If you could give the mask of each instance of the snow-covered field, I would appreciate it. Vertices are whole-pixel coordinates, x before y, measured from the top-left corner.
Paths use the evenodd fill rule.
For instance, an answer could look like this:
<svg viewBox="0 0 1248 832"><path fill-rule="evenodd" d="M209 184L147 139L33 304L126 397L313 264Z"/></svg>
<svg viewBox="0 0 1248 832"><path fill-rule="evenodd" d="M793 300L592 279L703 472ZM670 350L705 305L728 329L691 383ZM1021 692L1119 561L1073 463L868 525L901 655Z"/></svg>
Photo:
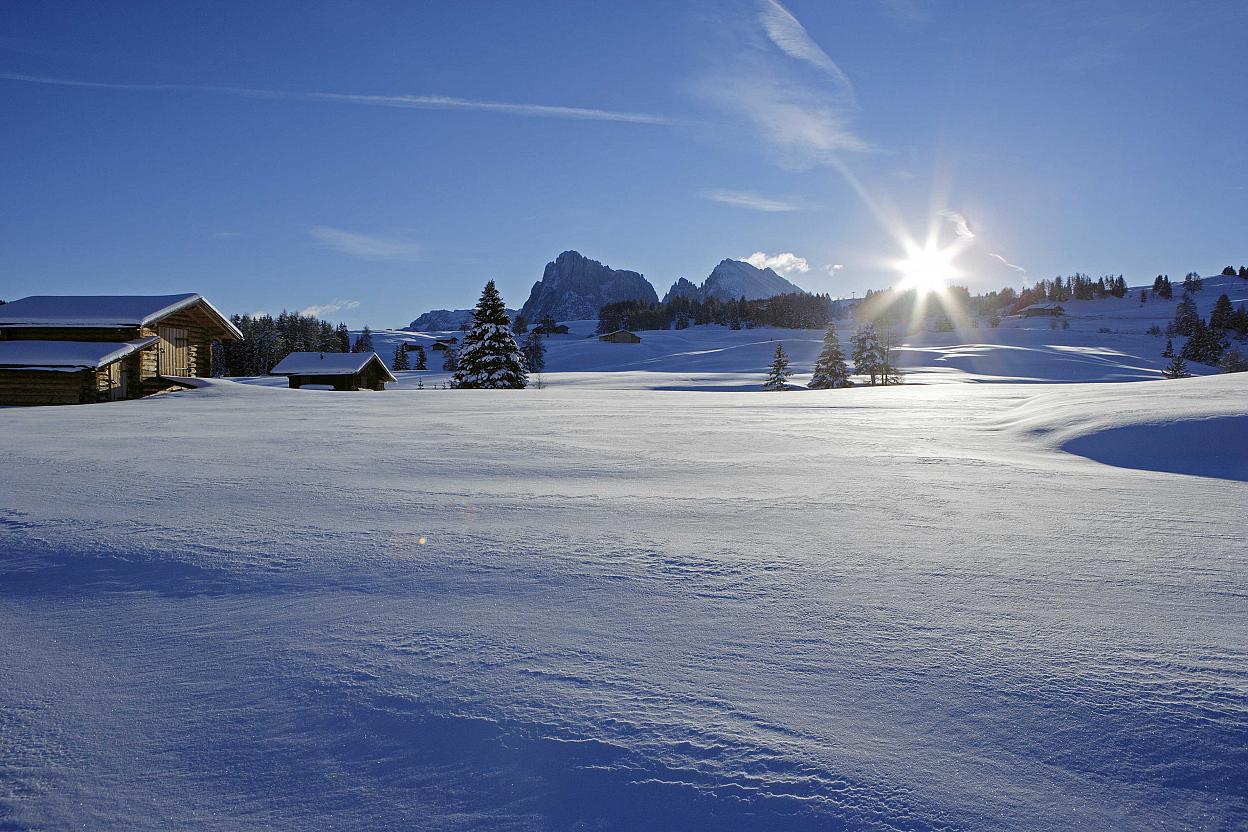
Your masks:
<svg viewBox="0 0 1248 832"><path fill-rule="evenodd" d="M1158 382L1163 341L1144 330L1173 316L1173 303L1129 299L1073 305L1070 329L1011 319L994 329L909 335L902 360L914 385L758 394L776 339L807 373L823 333L713 327L644 334L641 345L599 344L588 321L550 342L545 390L444 391L440 356L384 393L287 390L281 377L208 382L199 390L97 406L0 410L0 829L860 830L1245 829L1248 818L1248 373ZM395 330L376 333L383 356L401 339L432 337ZM1202 313L1224 288L1201 292Z"/></svg>
<svg viewBox="0 0 1248 832"><path fill-rule="evenodd" d="M0 829L880 829L1242 829L1248 822L1248 426L1248 376L1127 384L943 384L782 394L583 389L338 393L213 382L200 390L106 405L0 411Z"/></svg>

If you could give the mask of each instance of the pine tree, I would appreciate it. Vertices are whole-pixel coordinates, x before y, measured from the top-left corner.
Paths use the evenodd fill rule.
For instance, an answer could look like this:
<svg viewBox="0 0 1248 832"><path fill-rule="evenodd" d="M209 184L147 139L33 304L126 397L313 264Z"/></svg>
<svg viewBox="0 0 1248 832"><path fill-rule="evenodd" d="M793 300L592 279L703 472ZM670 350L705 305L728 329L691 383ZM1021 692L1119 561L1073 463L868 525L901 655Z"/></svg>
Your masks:
<svg viewBox="0 0 1248 832"><path fill-rule="evenodd" d="M1248 372L1248 361L1238 348L1230 348L1225 351L1219 365L1223 372L1228 373Z"/></svg>
<svg viewBox="0 0 1248 832"><path fill-rule="evenodd" d="M527 374L522 357L511 332L505 306L493 280L486 284L472 317L472 323L459 351L458 366L454 378L456 387L472 389L520 389L527 385Z"/></svg>
<svg viewBox="0 0 1248 832"><path fill-rule="evenodd" d="M844 355L834 326L830 325L825 332L822 350L815 362L813 375L808 387L812 389L828 389L852 386Z"/></svg>
<svg viewBox="0 0 1248 832"><path fill-rule="evenodd" d="M851 338L853 363L855 373L868 376L870 385L875 386L883 373L885 361L883 348L874 325L868 324L857 330Z"/></svg>
<svg viewBox="0 0 1248 832"><path fill-rule="evenodd" d="M459 366L458 361L458 356L457 351L453 348L447 348L444 352L443 365L442 369L447 372L456 372Z"/></svg>
<svg viewBox="0 0 1248 832"><path fill-rule="evenodd" d="M1161 352L1162 357L1172 358L1176 355L1173 347L1173 342L1171 338L1167 338L1166 346L1162 353Z"/></svg>
<svg viewBox="0 0 1248 832"><path fill-rule="evenodd" d="M374 348L371 330L366 324L352 347L350 351L354 353L369 352L373 352Z"/></svg>
<svg viewBox="0 0 1248 832"><path fill-rule="evenodd" d="M404 371L410 369L410 364L407 352L403 344L398 344L394 351L393 358L392 369L396 371Z"/></svg>
<svg viewBox="0 0 1248 832"><path fill-rule="evenodd" d="M1186 363L1181 355L1175 355L1168 365L1162 372L1163 377L1167 379L1177 379L1189 377L1191 373L1188 373Z"/></svg>
<svg viewBox="0 0 1248 832"><path fill-rule="evenodd" d="M783 350L782 344L778 342L768 376L763 385L763 389L769 391L787 390L787 379L790 374L790 362Z"/></svg>
<svg viewBox="0 0 1248 832"><path fill-rule="evenodd" d="M534 331L529 333L520 348L526 370L530 373L538 373L544 371L546 349L540 333Z"/></svg>
<svg viewBox="0 0 1248 832"><path fill-rule="evenodd" d="M351 344L349 332L345 323L339 323L335 329L335 333L339 342L339 347L338 351L345 353L351 351Z"/></svg>
<svg viewBox="0 0 1248 832"><path fill-rule="evenodd" d="M1234 327L1234 315L1235 311L1227 294L1222 294L1217 300L1210 316L1209 325L1216 330L1230 329Z"/></svg>
<svg viewBox="0 0 1248 832"><path fill-rule="evenodd" d="M426 353L423 345L418 344L415 348L416 356L416 362L413 369L418 370L427 370Z"/></svg>
<svg viewBox="0 0 1248 832"><path fill-rule="evenodd" d="M528 332L529 328L527 320L523 314L517 314L512 326L513 333L518 334L524 334Z"/></svg>

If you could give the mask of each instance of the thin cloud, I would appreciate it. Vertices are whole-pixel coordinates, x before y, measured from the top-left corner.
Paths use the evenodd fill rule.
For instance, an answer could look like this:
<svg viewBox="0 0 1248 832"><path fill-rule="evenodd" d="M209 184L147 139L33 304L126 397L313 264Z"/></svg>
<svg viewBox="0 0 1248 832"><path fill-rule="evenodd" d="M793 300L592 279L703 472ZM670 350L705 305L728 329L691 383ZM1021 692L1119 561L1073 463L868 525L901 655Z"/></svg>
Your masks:
<svg viewBox="0 0 1248 832"><path fill-rule="evenodd" d="M853 102L854 90L848 77L823 49L812 39L803 25L777 0L760 0L759 21L768 37L775 46L791 57L806 62L832 77Z"/></svg>
<svg viewBox="0 0 1248 832"><path fill-rule="evenodd" d="M798 256L791 252L781 252L774 255L769 255L761 251L757 251L742 260L760 269L771 269L781 275L787 275L795 272L804 273L810 271L810 266L806 259Z"/></svg>
<svg viewBox="0 0 1248 832"><path fill-rule="evenodd" d="M360 306L360 301L356 300L336 299L324 304L314 305L308 306L300 310L299 314L306 316L320 317L321 315L333 314L345 309L354 309Z"/></svg>
<svg viewBox="0 0 1248 832"><path fill-rule="evenodd" d="M309 235L323 246L340 253L364 259L381 260L412 260L419 255L420 249L415 243L402 239L381 235L367 234L322 226L316 226L308 230Z"/></svg>
<svg viewBox="0 0 1248 832"><path fill-rule="evenodd" d="M839 271L844 269L844 264L827 264L824 268L830 276L835 276L835 273Z"/></svg>
<svg viewBox="0 0 1248 832"><path fill-rule="evenodd" d="M756 13L745 21L726 22L720 30L724 40L713 53L714 63L691 86L694 93L724 111L744 119L774 153L776 162L784 167L797 168L833 163L836 153L872 151L871 144L856 135L851 125L858 108L851 80L812 39L796 18L776 0L755 0Z"/></svg>
<svg viewBox="0 0 1248 832"><path fill-rule="evenodd" d="M971 229L968 221L965 216L957 212L946 209L938 212L940 216L950 221L954 226L955 234L960 238L969 240L975 239L976 235Z"/></svg>
<svg viewBox="0 0 1248 832"><path fill-rule="evenodd" d="M396 108L477 111L532 117L603 121L657 125L668 125L676 123L674 119L661 115L601 109L469 99L437 95L378 95L319 92L300 92L206 85L166 84L129 84L75 80L10 73L0 73L0 80L65 87L150 92L190 92L265 100L338 103Z"/></svg>
<svg viewBox="0 0 1248 832"><path fill-rule="evenodd" d="M769 197L749 191L740 191L721 189L713 189L702 192L702 197L709 200L733 206L764 212L789 212L801 210L804 206L799 202L792 200Z"/></svg>
<svg viewBox="0 0 1248 832"><path fill-rule="evenodd" d="M917 27L927 22L928 18L927 10L916 0L878 0L879 4L883 7L888 14L898 22L910 27Z"/></svg>
<svg viewBox="0 0 1248 832"><path fill-rule="evenodd" d="M1002 256L998 254L990 252L987 252L988 256L995 258L1011 269L1017 271L1022 274L1027 274L1027 269L1012 263Z"/></svg>

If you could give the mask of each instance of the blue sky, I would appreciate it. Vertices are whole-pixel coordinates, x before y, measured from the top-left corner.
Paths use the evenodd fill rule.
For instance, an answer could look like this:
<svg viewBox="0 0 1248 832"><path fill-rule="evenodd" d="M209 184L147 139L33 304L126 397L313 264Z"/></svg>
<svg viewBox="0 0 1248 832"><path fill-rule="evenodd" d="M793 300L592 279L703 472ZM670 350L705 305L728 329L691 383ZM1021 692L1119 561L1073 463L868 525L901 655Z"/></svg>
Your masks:
<svg viewBox="0 0 1248 832"><path fill-rule="evenodd" d="M843 295L892 284L905 236L969 242L957 261L964 282L981 289L1077 271L1126 274L1131 282L1248 262L1248 6L1241 2L942 2L918 0L680 2L295 2L103 4L11 1L0 5L0 294L201 291L230 313L310 308L353 325L399 326L429 308L471 306L485 280L495 278L511 306L521 304L546 262L567 248L646 275L661 293L680 275L700 282L720 259L760 253L805 288Z"/></svg>

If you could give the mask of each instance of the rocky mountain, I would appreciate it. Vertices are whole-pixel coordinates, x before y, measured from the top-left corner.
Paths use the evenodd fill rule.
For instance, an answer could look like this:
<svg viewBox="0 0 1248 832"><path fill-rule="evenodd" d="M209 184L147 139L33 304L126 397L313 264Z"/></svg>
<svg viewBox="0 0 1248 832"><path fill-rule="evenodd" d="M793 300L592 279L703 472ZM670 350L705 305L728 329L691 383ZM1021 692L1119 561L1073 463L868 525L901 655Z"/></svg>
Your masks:
<svg viewBox="0 0 1248 832"><path fill-rule="evenodd" d="M657 304L658 298L652 285L639 272L613 269L573 251L565 251L546 266L541 280L534 284L529 297L519 312L530 321L537 321L548 315L557 320L571 320L596 318L601 307L608 303L625 300L639 300Z"/></svg>
<svg viewBox="0 0 1248 832"><path fill-rule="evenodd" d="M421 315L410 323L407 329L419 332L458 330L462 324L471 320L473 309L448 310L440 309L426 312ZM517 310L507 309L508 316L514 319Z"/></svg>
<svg viewBox="0 0 1248 832"><path fill-rule="evenodd" d="M683 296L699 299L714 297L720 300L728 300L743 297L753 300L771 297L782 294L801 293L805 291L769 268L760 269L744 261L725 259L719 263L699 288L683 277L675 282L665 297L665 301L678 296Z"/></svg>

